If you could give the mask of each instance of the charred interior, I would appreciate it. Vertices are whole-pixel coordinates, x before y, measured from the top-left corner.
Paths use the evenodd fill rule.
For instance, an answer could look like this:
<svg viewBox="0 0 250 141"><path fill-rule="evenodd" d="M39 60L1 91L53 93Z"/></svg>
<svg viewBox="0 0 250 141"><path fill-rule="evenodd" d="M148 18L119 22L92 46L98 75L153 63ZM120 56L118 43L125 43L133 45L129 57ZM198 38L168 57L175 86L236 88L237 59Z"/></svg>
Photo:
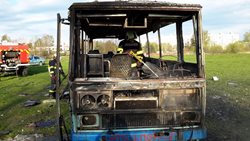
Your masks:
<svg viewBox="0 0 250 141"><path fill-rule="evenodd" d="M142 79L150 79L156 76L161 79L170 78L200 78L204 77L201 49L201 33L199 9L202 8L198 5L182 5L166 3L144 3L122 2L94 2L92 3L76 3L71 6L69 18L71 27L71 63L70 71L71 71L70 79L92 77L112 77L130 79L131 73L131 65L133 58L133 56L126 54L118 54L115 52L110 50L108 53L104 54L94 48L93 43L95 39L103 39L107 38L118 39L125 39L127 31L133 31L137 36L146 35L150 32L158 32L159 46L158 56L151 57L149 48L148 52L144 52L143 62L145 63L141 70L145 73L139 77ZM176 36L177 43L176 48L177 56L177 60L167 60L163 57L160 36L160 29L174 24L176 27ZM195 45L196 55L195 63L184 61L183 23L189 21L194 24L189 26L193 29L196 46ZM180 8L177 12L176 8ZM139 7L142 9L135 9Z"/></svg>
<svg viewBox="0 0 250 141"><path fill-rule="evenodd" d="M130 79L131 73L131 69L132 57L126 54L109 54L91 53L91 52L87 54L83 54L81 58L82 59L80 67L80 76L83 77L114 77L119 78ZM197 78L199 77L198 72L198 64L192 63L181 62L169 60L157 59L153 58L145 57L145 62L159 77L160 78L164 79L165 78ZM140 76L141 79L151 79L156 77L152 74L152 73L147 67L143 66L141 71L145 72L145 74Z"/></svg>
<svg viewBox="0 0 250 141"><path fill-rule="evenodd" d="M204 64L202 48L200 5L186 5L167 3L160 3L154 2L150 3L118 2L91 2L89 3L75 3L69 8L70 34L70 58L69 77L70 83L73 123L76 127L75 130L117 129L163 127L183 127L202 126L205 112L205 85ZM133 57L127 53L118 54L115 52L101 53L93 48L93 40L103 38L124 39L127 31L132 30L139 36L158 31L160 39L160 29L173 24L176 24L177 46L176 44L177 60L166 60L162 54L161 41L159 38L159 50L157 56L149 56L150 52L144 53L143 64L141 71L145 72L135 79L131 77L132 72L131 65L133 62ZM184 49L182 24L187 21L191 21L195 40L195 63L184 61Z"/></svg>

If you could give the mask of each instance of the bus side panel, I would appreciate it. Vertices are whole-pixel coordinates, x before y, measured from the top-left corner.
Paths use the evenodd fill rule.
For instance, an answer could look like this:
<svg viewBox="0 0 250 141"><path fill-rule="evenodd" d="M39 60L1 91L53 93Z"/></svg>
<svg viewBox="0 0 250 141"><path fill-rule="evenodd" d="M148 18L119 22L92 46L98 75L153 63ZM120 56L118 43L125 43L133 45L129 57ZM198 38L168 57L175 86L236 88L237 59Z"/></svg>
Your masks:
<svg viewBox="0 0 250 141"><path fill-rule="evenodd" d="M72 132L72 141L176 141L180 140L185 141L192 139L193 140L205 139L207 136L206 129L191 129L175 131L170 131L164 130L160 129L162 130L145 130L121 131L96 131L90 132L92 131L86 132L77 132L79 133Z"/></svg>

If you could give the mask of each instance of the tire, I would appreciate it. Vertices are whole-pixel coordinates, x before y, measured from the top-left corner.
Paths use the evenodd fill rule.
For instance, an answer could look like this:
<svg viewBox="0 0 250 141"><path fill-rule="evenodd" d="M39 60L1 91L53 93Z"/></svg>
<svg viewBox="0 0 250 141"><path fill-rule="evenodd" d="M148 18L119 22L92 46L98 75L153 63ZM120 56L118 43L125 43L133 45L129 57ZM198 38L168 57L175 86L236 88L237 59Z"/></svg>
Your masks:
<svg viewBox="0 0 250 141"><path fill-rule="evenodd" d="M39 66L42 66L44 64L41 62L39 62Z"/></svg>
<svg viewBox="0 0 250 141"><path fill-rule="evenodd" d="M28 74L28 68L24 68L22 71L22 76L27 76Z"/></svg>
<svg viewBox="0 0 250 141"><path fill-rule="evenodd" d="M18 71L18 75L21 76L27 76L28 74L28 68L26 67L21 67Z"/></svg>

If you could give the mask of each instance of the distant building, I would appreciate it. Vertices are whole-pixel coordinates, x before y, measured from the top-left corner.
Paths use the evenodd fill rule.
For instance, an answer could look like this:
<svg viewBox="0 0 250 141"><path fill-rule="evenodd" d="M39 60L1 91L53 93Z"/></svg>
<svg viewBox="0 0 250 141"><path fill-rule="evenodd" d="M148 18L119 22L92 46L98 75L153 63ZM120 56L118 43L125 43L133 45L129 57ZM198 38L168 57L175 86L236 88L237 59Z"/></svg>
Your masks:
<svg viewBox="0 0 250 141"><path fill-rule="evenodd" d="M224 48L229 44L240 40L240 35L237 33L227 32L229 33L209 33L210 38L213 43L220 45Z"/></svg>
<svg viewBox="0 0 250 141"><path fill-rule="evenodd" d="M60 47L60 49L62 52L69 51L69 46L65 43L63 43ZM57 50L57 47L55 46L51 46L53 47L47 47L48 50L55 51Z"/></svg>
<svg viewBox="0 0 250 141"><path fill-rule="evenodd" d="M5 41L0 42L1 45L18 45L19 43L10 42L3 40Z"/></svg>
<svg viewBox="0 0 250 141"><path fill-rule="evenodd" d="M56 52L57 48L56 46L51 46L49 47L36 47L36 51L44 51L45 50L49 52L50 54L50 51ZM67 44L63 43L60 48L62 52L70 51L69 50L69 46Z"/></svg>

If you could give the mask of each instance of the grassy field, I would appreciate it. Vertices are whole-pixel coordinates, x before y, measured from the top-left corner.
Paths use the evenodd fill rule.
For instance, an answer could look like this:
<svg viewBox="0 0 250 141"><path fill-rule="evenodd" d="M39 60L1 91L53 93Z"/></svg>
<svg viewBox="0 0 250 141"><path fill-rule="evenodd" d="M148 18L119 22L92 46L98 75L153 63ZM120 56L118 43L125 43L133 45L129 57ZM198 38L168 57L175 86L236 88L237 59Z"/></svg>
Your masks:
<svg viewBox="0 0 250 141"><path fill-rule="evenodd" d="M47 64L43 66L31 66L29 69L29 75L25 77L18 77L14 75L4 76L3 75L0 79L0 131L5 130L10 131L9 136L13 137L19 134L42 133L47 135L51 135L55 134L56 130L55 126L44 128L36 128L31 125L38 121L43 121L54 120L56 117L56 105L54 102L50 103L42 103L42 101L50 98L45 94L48 94L48 88L50 84L50 80L47 68ZM24 102L28 100L40 100L41 104L31 107L24 107ZM63 58L62 65L66 74L67 72L68 59ZM65 108L67 106L64 101L62 105L64 107L62 112L66 112L68 108ZM65 82L62 84L65 85Z"/></svg>
<svg viewBox="0 0 250 141"><path fill-rule="evenodd" d="M246 141L250 138L249 130L250 130L250 83L250 54L223 54L221 55L206 55L206 62L207 92L207 109L206 124L208 131L209 141L237 141L235 140ZM36 128L31 126L33 122L52 120L56 118L56 107L55 103L42 103L36 106L30 107L24 107L23 104L26 100L41 100L49 99L46 95L48 92L47 88L48 88L50 82L47 70L47 66L31 66L28 77L23 77L9 76L1 77L0 84L0 130L7 130L11 131L8 136L14 137L18 134L43 133L47 135L51 135L55 134L56 130L55 126L43 128ZM67 103L63 101L63 112L67 119L69 119L68 113ZM67 74L67 59L63 58L62 63L64 69ZM220 81L213 81L212 77L217 76Z"/></svg>
<svg viewBox="0 0 250 141"><path fill-rule="evenodd" d="M249 76L250 68L250 54L223 54L221 55L210 55L206 57L206 64L207 86L207 126L210 139L219 141L223 140L228 141L248 141L250 137L249 131L250 129L250 79L250 74ZM211 76L217 76L219 79L219 81L213 81Z"/></svg>

